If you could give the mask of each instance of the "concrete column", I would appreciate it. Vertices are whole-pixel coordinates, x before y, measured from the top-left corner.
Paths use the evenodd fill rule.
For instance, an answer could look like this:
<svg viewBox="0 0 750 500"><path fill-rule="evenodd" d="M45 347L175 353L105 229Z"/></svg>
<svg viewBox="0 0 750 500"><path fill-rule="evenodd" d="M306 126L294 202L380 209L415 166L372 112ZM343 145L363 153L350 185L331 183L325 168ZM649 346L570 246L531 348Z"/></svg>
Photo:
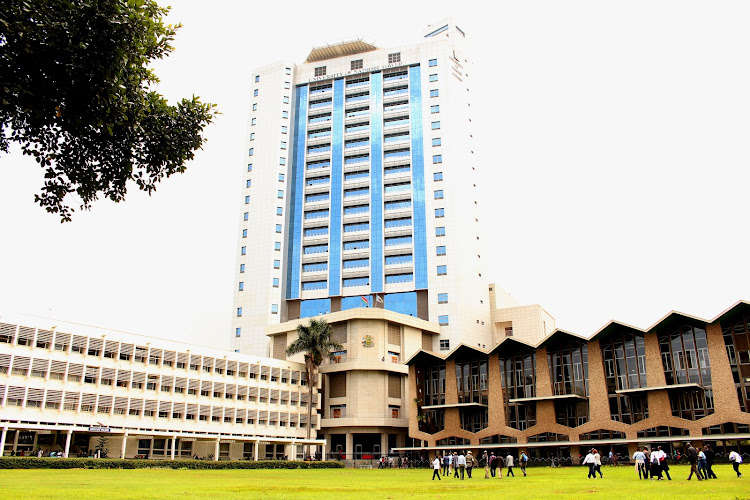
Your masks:
<svg viewBox="0 0 750 500"><path fill-rule="evenodd" d="M387 455L389 451L388 448L388 437L389 437L387 432L383 432L381 435L381 455ZM379 459L381 457L375 457Z"/></svg>
<svg viewBox="0 0 750 500"><path fill-rule="evenodd" d="M290 460L296 461L297 459L297 444L293 442L293 443L290 444L290 454L289 456Z"/></svg>
<svg viewBox="0 0 750 500"><path fill-rule="evenodd" d="M175 460L175 453L177 436L176 435L172 437L171 450L171 460Z"/></svg>
<svg viewBox="0 0 750 500"><path fill-rule="evenodd" d="M127 440L128 436L128 432L126 431L125 431L121 445L121 449L120 458L125 458Z"/></svg>
<svg viewBox="0 0 750 500"><path fill-rule="evenodd" d="M214 459L212 460L217 461L219 460L220 446L220 438L217 438L215 444Z"/></svg>
<svg viewBox="0 0 750 500"><path fill-rule="evenodd" d="M20 429L17 429L14 434L14 440L12 448L13 451L16 452L19 450L17 448L18 444L19 435L20 433Z"/></svg>
<svg viewBox="0 0 750 500"><path fill-rule="evenodd" d="M254 461L258 461L259 459L259 449L260 443L259 441L255 441L254 444L254 448L253 457Z"/></svg>
<svg viewBox="0 0 750 500"><path fill-rule="evenodd" d="M353 434L350 432L346 432L346 443L345 452L347 460L354 460L354 453Z"/></svg>
<svg viewBox="0 0 750 500"><path fill-rule="evenodd" d="M725 345L721 325L718 321L715 323L706 325L707 342L708 346L711 369L714 400L714 408L721 408L721 412L725 415L729 413L738 413L742 411L736 391L730 364ZM721 421L727 421L731 418L726 418Z"/></svg>
<svg viewBox="0 0 750 500"><path fill-rule="evenodd" d="M0 435L0 456L3 456L6 439L7 435L8 427L6 426L2 428L2 431Z"/></svg>
<svg viewBox="0 0 750 500"><path fill-rule="evenodd" d="M65 457L63 458L68 458L73 431L72 429L67 431L65 447L63 456Z"/></svg>
<svg viewBox="0 0 750 500"><path fill-rule="evenodd" d="M324 444L321 445L321 450L322 460L327 460L326 455L326 445Z"/></svg>

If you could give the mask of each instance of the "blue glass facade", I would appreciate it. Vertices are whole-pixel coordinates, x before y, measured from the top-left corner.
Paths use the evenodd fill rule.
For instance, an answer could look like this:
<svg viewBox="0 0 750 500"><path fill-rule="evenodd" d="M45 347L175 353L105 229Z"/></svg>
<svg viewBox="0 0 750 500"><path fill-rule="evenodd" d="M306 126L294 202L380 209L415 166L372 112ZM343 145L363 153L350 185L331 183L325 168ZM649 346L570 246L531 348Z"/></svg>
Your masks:
<svg viewBox="0 0 750 500"><path fill-rule="evenodd" d="M384 308L388 310L412 316L417 318L417 296L416 292L406 292L402 293L385 294L384 298Z"/></svg>
<svg viewBox="0 0 750 500"><path fill-rule="evenodd" d="M368 302L363 301L362 296L358 296L342 297L341 304L341 310L347 310L362 307L366 308L373 306L373 295L364 295Z"/></svg>
<svg viewBox="0 0 750 500"><path fill-rule="evenodd" d="M362 103L370 102L369 110L346 111L345 79L339 78L330 83L332 104L330 112L320 111L320 123L330 123L331 131L313 131L308 134L307 124L317 120L308 118L310 92L307 84L296 87L296 114L291 171L287 288L286 299L299 299L301 288L302 253L322 253L327 249L321 244L302 246L303 221L329 217L328 228L308 228L304 233L309 236L329 234L328 263L305 264L305 271L328 269L328 297L341 296L349 286L365 286L369 279L355 278L342 279L342 251L370 248L370 293L383 293L386 283L384 264L414 261L414 274L405 273L389 277L388 283L414 283L414 289L426 289L428 285L423 138L421 71L418 65L398 74L398 79L409 84L408 89L388 89L409 95L409 118L395 118L398 124L409 123L409 131L400 132L397 137L405 145L388 153L395 158L411 156L411 164L390 167L394 172L383 172L384 135L383 91L384 77L382 71L369 74L369 94L362 93ZM416 292L386 294L384 308L405 314L417 316ZM400 210L412 207L412 216L389 220L388 227L413 227L412 236L384 239L384 218L388 210ZM407 191L412 193L412 200L394 200L384 204L384 174L399 174L411 171L412 181L389 185L388 192ZM364 213L370 212L369 241L362 239L343 244L343 232L367 231L368 223L353 223L343 227L342 215ZM330 298L301 301L301 316L305 317L331 310ZM307 164L306 159L308 137L319 140L330 138L330 143L313 146L317 152L330 149L330 160L324 158ZM393 255L385 262L384 247L413 244L413 250L407 250L411 255ZM330 167L330 176L308 181L304 179L306 170ZM313 193L304 199L305 182L309 185L323 185L330 181L330 193ZM341 298L341 310L364 306L361 296ZM366 186L343 190L344 180L365 179L370 176L369 193ZM352 139L347 143L343 140L346 132L370 130L369 139ZM325 203L327 195L330 201L330 207L304 212L304 201ZM369 124L355 123L346 127L344 119L369 112ZM369 171L344 173L344 166L369 163ZM345 197L353 198L363 196L360 205L343 207ZM347 262L347 268L364 266L368 259L356 259ZM346 150L367 145L369 149L344 156ZM323 284L322 280L304 286L308 290L319 289ZM368 296L369 307L373 307L372 296ZM396 125L389 117L387 126Z"/></svg>
<svg viewBox="0 0 750 500"><path fill-rule="evenodd" d="M291 179L294 187L290 190L290 203L288 231L287 273L286 294L288 299L295 299L300 297L300 275L303 209L306 131L308 94L308 85L296 86L295 110L296 124L294 136L294 146L292 150L292 166Z"/></svg>
<svg viewBox="0 0 750 500"><path fill-rule="evenodd" d="M427 261L427 248L425 202L424 168L423 147L422 117L421 73L420 66L411 66L409 70L410 114L411 120L411 136L412 142L411 146L413 179L413 212L414 224L413 228L414 242L414 259L415 289L424 289L428 288ZM416 295L415 298L415 310L413 315L416 316Z"/></svg>
<svg viewBox="0 0 750 500"><path fill-rule="evenodd" d="M332 147L331 176L331 215L329 223L330 229L329 279L329 296L335 296L340 295L341 275L341 231L343 156L344 102L344 79L336 79L333 86L333 104Z"/></svg>
<svg viewBox="0 0 750 500"><path fill-rule="evenodd" d="M331 299L311 299L309 300L302 300L300 303L300 317L304 318L316 316L328 313L331 311Z"/></svg>
<svg viewBox="0 0 750 500"><path fill-rule="evenodd" d="M379 72L371 74L371 93L372 97L371 126L371 251L371 281L371 292L383 292L383 197L382 186L383 182L382 159L382 99L383 75Z"/></svg>

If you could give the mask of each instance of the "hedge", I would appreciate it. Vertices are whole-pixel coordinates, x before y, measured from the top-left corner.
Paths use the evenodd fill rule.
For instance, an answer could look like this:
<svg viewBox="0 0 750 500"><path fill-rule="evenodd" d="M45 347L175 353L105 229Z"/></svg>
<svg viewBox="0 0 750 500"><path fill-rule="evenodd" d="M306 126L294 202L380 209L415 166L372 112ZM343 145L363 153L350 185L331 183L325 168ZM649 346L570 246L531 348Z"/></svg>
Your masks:
<svg viewBox="0 0 750 500"><path fill-rule="evenodd" d="M311 469L344 468L343 463L332 461L284 461L280 460L262 461L239 460L235 461L178 460L111 459L69 458L58 458L50 457L46 458L28 457L1 457L0 462L0 469L151 469L192 469L196 470L231 469Z"/></svg>

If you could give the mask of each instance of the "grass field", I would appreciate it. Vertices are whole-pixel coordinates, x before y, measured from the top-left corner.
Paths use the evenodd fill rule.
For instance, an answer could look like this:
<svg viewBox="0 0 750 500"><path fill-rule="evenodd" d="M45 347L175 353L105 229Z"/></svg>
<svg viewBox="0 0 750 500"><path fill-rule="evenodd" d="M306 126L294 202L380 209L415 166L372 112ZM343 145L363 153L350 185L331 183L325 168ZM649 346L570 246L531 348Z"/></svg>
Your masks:
<svg viewBox="0 0 750 500"><path fill-rule="evenodd" d="M670 471L673 481L639 481L632 467L603 467L604 479L586 480L587 468L530 468L528 477L523 477L519 469L517 477L484 480L484 470L476 470L473 479L462 481L447 477L440 481L431 481L432 470L363 470L343 469L321 470L226 470L204 471L154 469L124 470L0 470L0 499L122 499L126 498L161 499L309 499L442 499L491 497L523 500L555 497L577 499L594 497L623 498L699 498L750 499L750 477L736 478L729 465L717 465L714 470L720 479L708 481L686 481L689 470L686 466L673 466Z"/></svg>

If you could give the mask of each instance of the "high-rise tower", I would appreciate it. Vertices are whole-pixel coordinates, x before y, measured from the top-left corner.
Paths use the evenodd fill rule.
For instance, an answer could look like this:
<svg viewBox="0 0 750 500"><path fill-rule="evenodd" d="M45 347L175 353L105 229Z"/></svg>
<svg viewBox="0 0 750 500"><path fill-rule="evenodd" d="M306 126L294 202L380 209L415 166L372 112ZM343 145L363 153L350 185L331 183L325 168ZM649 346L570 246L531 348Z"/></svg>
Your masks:
<svg viewBox="0 0 750 500"><path fill-rule="evenodd" d="M434 350L449 350L460 343L489 345L491 332L487 281L482 271L479 198L472 138L470 77L472 65L465 51L465 33L450 20L431 26L418 44L383 50L361 40L314 48L302 65L282 62L263 67L253 73L250 117L234 304L234 349L262 356L268 354L266 325L357 307L381 307L441 324Z"/></svg>

